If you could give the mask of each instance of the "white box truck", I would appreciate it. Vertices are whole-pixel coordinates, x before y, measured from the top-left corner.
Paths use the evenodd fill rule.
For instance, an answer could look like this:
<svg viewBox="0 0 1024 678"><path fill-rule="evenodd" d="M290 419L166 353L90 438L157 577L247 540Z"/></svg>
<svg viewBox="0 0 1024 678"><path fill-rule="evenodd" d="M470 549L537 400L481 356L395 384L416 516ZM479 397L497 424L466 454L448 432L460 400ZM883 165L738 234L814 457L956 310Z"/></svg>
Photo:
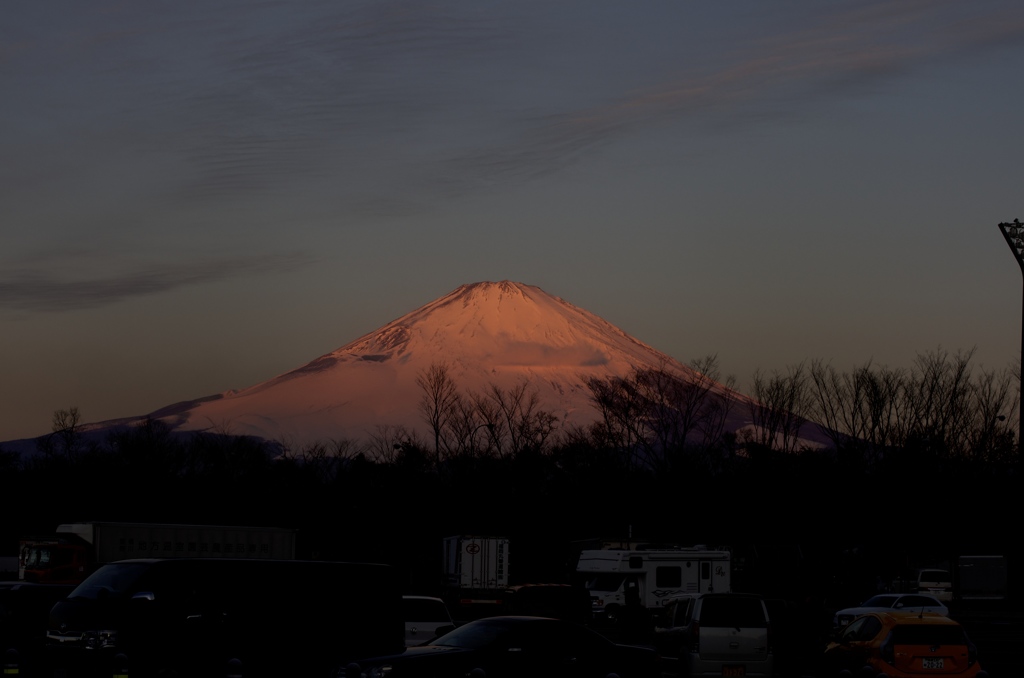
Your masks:
<svg viewBox="0 0 1024 678"><path fill-rule="evenodd" d="M657 613L670 596L686 593L731 592L731 553L726 550L712 549L699 545L668 549L642 550L601 549L581 551L576 570L585 580L595 616L614 620L626 605L635 604Z"/></svg>
<svg viewBox="0 0 1024 678"><path fill-rule="evenodd" d="M485 536L451 536L443 539L443 581L444 597L452 611L463 616L476 616L480 613L469 613L469 608L495 608L503 604L503 593L509 584L509 540L503 537Z"/></svg>

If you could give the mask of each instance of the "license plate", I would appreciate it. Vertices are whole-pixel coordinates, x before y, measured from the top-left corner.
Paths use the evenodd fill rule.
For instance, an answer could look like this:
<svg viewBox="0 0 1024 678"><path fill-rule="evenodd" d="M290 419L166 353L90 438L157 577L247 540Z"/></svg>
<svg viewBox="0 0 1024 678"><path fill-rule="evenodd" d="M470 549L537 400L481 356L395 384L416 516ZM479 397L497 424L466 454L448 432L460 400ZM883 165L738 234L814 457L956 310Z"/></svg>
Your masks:
<svg viewBox="0 0 1024 678"><path fill-rule="evenodd" d="M944 669L944 659L940 658L922 658L922 669Z"/></svg>
<svg viewBox="0 0 1024 678"><path fill-rule="evenodd" d="M729 666L727 665L722 667L722 674L723 678L743 678L745 675L745 665Z"/></svg>

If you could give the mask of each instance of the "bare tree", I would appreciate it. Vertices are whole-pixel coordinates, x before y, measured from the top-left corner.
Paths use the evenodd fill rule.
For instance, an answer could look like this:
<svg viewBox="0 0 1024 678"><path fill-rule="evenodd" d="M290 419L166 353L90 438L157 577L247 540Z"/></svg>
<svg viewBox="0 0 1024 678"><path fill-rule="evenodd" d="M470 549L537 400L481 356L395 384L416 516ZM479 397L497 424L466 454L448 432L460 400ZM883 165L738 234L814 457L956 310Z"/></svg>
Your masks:
<svg viewBox="0 0 1024 678"><path fill-rule="evenodd" d="M558 418L551 413L540 408L540 396L536 389L530 389L527 381L523 381L507 390L491 384L484 397L478 400L480 410L495 418L488 421L498 456L515 456L528 449L541 449L557 427Z"/></svg>
<svg viewBox="0 0 1024 678"><path fill-rule="evenodd" d="M592 428L594 435L603 437L605 444L628 454L633 463L653 468L671 464L674 457L694 448L699 439L705 448L722 442L725 423L734 402L728 387L721 388L717 357L710 355L691 363L692 373L683 375L663 364L656 368L635 368L628 377L589 378L584 380L591 392L591 399L602 415L601 423Z"/></svg>
<svg viewBox="0 0 1024 678"><path fill-rule="evenodd" d="M379 425L371 435L369 442L365 447L365 451L375 462L388 464L406 460L410 455L421 455L425 446L414 431L409 431L406 427L399 425Z"/></svg>
<svg viewBox="0 0 1024 678"><path fill-rule="evenodd" d="M1013 436L1018 427L1013 415L1019 407L1017 383L1020 371L1006 369L1001 371L986 370L972 383L972 422L969 434L969 444L965 454L972 460L1002 464L1016 457L1016 445Z"/></svg>
<svg viewBox="0 0 1024 678"><path fill-rule="evenodd" d="M775 371L770 376L763 373L760 369L755 372L753 383L753 395L755 402L750 403L750 412L754 427L752 441L769 448L787 452L796 451L800 430L806 422L806 416L811 401L806 370L803 363L788 368L786 375Z"/></svg>
<svg viewBox="0 0 1024 678"><path fill-rule="evenodd" d="M918 355L912 367L907 370L873 366L870 362L846 374L818 361L812 364L811 373L814 417L825 426L837 448L860 453L869 466L907 451L927 455L936 460L976 459L993 460L1003 457L1012 444L1014 411L1019 405L1018 375L1016 370L974 372L971 363L975 350L950 353L940 349Z"/></svg>
<svg viewBox="0 0 1024 678"><path fill-rule="evenodd" d="M70 461L78 451L81 441L80 423L81 419L77 405L66 410L62 409L54 411L50 438L58 442L65 457Z"/></svg>
<svg viewBox="0 0 1024 678"><path fill-rule="evenodd" d="M886 447L893 445L899 436L900 414L907 400L904 395L906 376L904 371L872 366L870 361L848 373L841 373L820 361L813 361L810 368L811 417L821 424L837 450L856 450L861 452L868 463L875 463Z"/></svg>
<svg viewBox="0 0 1024 678"><path fill-rule="evenodd" d="M472 393L460 400L456 415L451 422L452 437L456 441L458 452L472 456L480 456L492 454L498 449L499 443L496 433L495 422L499 420L498 407L484 395Z"/></svg>
<svg viewBox="0 0 1024 678"><path fill-rule="evenodd" d="M632 376L633 386L642 405L642 413L637 422L637 440L647 465L656 468L666 465L670 457L684 448L689 427L694 425L688 411L680 407L686 397L689 385L662 367L655 369L635 369Z"/></svg>
<svg viewBox="0 0 1024 678"><path fill-rule="evenodd" d="M421 413L433 432L435 462L439 463L444 455L448 454L451 450L445 435L458 409L461 397L451 376L449 366L443 362L433 364L419 375L416 380L423 392L419 407Z"/></svg>
<svg viewBox="0 0 1024 678"><path fill-rule="evenodd" d="M606 378L594 377L584 377L583 381L591 393L591 400L601 414L601 421L591 428L596 443L619 451L625 455L629 465L639 465L642 434L639 425L644 413L644 406L633 380L612 375Z"/></svg>
<svg viewBox="0 0 1024 678"><path fill-rule="evenodd" d="M355 457L359 452L358 448L354 441L346 439L333 439L328 441L319 441L303 447L295 458L306 468L311 469L316 478L322 483L333 483L345 462Z"/></svg>
<svg viewBox="0 0 1024 678"><path fill-rule="evenodd" d="M732 375L722 377L720 369L717 354L711 354L693 361L690 365L698 375L687 406L690 411L695 412L695 426L702 435L702 448L710 448L718 444L722 439L727 420L736 402L731 392L735 389L736 378Z"/></svg>

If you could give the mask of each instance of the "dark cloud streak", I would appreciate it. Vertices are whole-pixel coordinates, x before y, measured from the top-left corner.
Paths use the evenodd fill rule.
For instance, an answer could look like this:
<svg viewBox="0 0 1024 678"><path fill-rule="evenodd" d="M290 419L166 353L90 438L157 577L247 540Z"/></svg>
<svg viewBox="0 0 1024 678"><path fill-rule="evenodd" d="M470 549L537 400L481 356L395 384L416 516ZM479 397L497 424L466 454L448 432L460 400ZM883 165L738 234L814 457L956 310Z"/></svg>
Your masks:
<svg viewBox="0 0 1024 678"><path fill-rule="evenodd" d="M0 274L0 309L24 312L62 312L100 307L128 299L155 295L188 286L212 283L235 278L284 273L295 270L311 263L312 258L301 254L283 254L246 257L214 259L192 263L166 263L154 265L142 270L135 270L102 277L70 279L48 269L22 269Z"/></svg>

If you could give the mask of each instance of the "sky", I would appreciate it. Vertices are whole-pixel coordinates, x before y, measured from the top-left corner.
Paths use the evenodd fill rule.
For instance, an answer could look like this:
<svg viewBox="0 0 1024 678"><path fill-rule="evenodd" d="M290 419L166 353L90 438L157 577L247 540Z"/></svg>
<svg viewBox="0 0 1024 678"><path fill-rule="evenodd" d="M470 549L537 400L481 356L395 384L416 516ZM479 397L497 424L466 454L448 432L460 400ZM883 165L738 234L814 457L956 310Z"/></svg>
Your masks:
<svg viewBox="0 0 1024 678"><path fill-rule="evenodd" d="M685 363L711 354L746 393L754 376L821 359L844 371L867 363L906 368L923 352L972 350L977 369L1015 369L1021 354L1022 274L997 225L1023 216L1024 5L1016 0L692 1L517 0L504 2L406 0L99 2L6 0L0 41L0 441L48 434L55 410L77 407L86 422L141 415L172 403L254 385L327 353L469 282L509 280L536 285Z"/></svg>

